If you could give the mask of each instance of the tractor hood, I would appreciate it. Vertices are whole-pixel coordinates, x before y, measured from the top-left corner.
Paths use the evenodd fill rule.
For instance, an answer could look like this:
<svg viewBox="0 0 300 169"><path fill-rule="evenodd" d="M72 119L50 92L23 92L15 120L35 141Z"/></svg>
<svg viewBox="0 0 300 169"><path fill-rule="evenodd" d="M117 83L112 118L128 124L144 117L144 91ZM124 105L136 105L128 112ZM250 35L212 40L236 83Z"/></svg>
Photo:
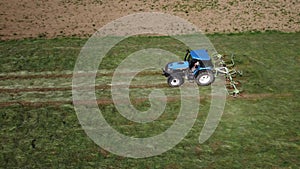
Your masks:
<svg viewBox="0 0 300 169"><path fill-rule="evenodd" d="M186 61L181 61L179 62L173 62L169 63L166 65L166 69L165 69L166 71L175 70L179 70L188 69L189 65L190 64Z"/></svg>

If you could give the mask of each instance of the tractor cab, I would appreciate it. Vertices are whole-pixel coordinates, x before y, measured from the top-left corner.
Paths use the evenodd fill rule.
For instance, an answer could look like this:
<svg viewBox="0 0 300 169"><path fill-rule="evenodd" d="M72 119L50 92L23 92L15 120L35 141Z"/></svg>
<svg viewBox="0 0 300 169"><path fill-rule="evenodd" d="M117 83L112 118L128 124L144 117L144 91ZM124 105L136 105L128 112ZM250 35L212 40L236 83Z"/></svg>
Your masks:
<svg viewBox="0 0 300 169"><path fill-rule="evenodd" d="M211 59L207 51L208 50L202 49L198 49L200 50L187 50L187 52L184 59L188 64L189 65L189 69L193 69L193 68L202 70L205 69L211 70L214 67Z"/></svg>
<svg viewBox="0 0 300 169"><path fill-rule="evenodd" d="M205 49L201 49L197 50L187 50L187 52L184 58L184 61L172 62L168 63L165 68L164 71L164 75L167 76L172 73L179 73L185 71L191 71L193 68L195 74L200 70L212 70L214 66L213 65L211 59L209 55Z"/></svg>

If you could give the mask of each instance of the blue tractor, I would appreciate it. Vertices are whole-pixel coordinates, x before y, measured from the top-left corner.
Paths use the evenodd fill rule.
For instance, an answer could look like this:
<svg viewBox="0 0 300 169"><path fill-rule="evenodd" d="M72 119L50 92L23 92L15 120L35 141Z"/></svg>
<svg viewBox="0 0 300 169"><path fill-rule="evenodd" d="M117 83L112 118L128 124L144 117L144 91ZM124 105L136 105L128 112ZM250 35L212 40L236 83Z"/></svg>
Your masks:
<svg viewBox="0 0 300 169"><path fill-rule="evenodd" d="M214 73L214 66L210 57L206 49L201 49L199 50L187 50L187 52L185 56L184 61L175 62L171 62L167 64L163 70L163 75L167 77L167 81L169 86L172 87L177 87L181 86L184 82L184 79L189 80L187 81L194 82L194 81L200 86L205 86L209 85L214 82L215 78Z"/></svg>

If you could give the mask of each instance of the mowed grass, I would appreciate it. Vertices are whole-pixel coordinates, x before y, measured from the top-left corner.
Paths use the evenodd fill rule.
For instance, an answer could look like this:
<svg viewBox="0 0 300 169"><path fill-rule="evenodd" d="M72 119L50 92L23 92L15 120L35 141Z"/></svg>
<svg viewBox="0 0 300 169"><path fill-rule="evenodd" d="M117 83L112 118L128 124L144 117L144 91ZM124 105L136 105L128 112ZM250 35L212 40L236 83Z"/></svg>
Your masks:
<svg viewBox="0 0 300 169"><path fill-rule="evenodd" d="M239 78L242 83L244 97L228 98L222 119L217 129L211 138L203 144L199 144L198 140L200 132L204 124L210 104L210 100L207 96L201 100L199 113L195 124L186 137L173 149L158 156L141 159L135 159L122 157L109 153L97 145L86 135L78 121L76 114L72 105L46 106L32 107L20 104L0 108L1 142L0 167L5 168L173 168L299 168L300 146L299 84L300 40L300 33L289 33L271 32L267 33L217 34L208 36L219 52L229 55L235 53L237 68L243 70L244 76ZM26 74L42 72L67 72L72 71L77 57L87 39L73 38L65 38L61 39L32 39L0 42L1 55L0 60L1 76L14 72ZM107 120L115 129L127 135L138 137L144 137L156 135L166 130L175 120L180 108L180 101L174 101L167 104L166 110L158 120L145 124L134 123L122 117L112 104L98 106ZM106 71L112 71L129 53L149 47L156 47L171 51L184 57L186 47L168 37L133 37L124 42L113 50L103 61ZM35 92L29 93L1 93L1 102L24 100L28 101L65 99L70 101L71 95L70 90L64 91L44 93ZM71 85L71 78L47 79L39 78L37 79L9 79L0 81L1 88L10 86L23 88L33 86L47 87L47 83L58 86L66 86ZM152 89L131 89L131 98L147 97ZM152 78L158 81L165 79L160 74L137 77L135 83ZM136 108L140 110L147 110L149 106L149 101L135 103ZM110 90L96 90L98 98L110 96ZM162 90L169 96L178 95L178 89L171 89L167 88ZM111 80L109 77L98 78L101 83L107 83ZM199 92L209 92L209 87L204 87ZM111 60L115 64L108 64Z"/></svg>

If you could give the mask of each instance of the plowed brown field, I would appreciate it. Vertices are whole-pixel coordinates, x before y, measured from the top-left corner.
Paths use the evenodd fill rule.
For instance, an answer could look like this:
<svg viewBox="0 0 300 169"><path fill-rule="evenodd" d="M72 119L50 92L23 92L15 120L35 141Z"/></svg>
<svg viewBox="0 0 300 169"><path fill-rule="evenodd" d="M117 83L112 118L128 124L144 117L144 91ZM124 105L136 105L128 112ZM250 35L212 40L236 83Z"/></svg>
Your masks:
<svg viewBox="0 0 300 169"><path fill-rule="evenodd" d="M296 32L300 30L300 4L298 0L269 0L265 1L225 0L210 0L198 1L194 0L182 1L176 0L172 1L160 0L117 0L113 1L107 0L47 0L0 0L0 37L2 40L9 39L17 39L31 37L44 37L73 36L89 36L106 24L120 17L137 12L161 12L175 15L183 18L193 23L206 33L213 33L254 31L275 30L286 32Z"/></svg>

